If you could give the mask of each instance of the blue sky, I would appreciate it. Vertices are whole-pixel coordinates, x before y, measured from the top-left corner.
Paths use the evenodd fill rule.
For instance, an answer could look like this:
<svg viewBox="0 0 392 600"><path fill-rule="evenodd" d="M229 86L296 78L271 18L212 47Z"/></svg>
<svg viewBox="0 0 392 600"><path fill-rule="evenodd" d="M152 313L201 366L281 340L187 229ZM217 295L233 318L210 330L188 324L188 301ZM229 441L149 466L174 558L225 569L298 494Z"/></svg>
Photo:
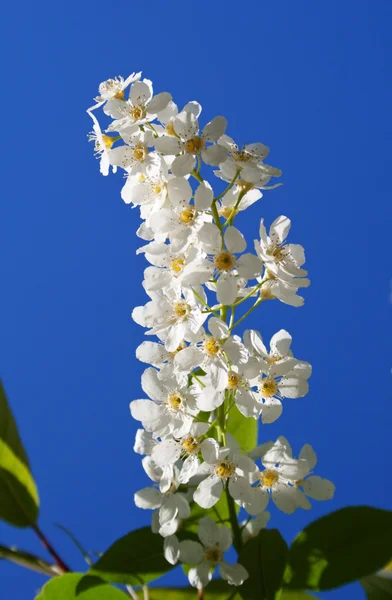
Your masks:
<svg viewBox="0 0 392 600"><path fill-rule="evenodd" d="M267 338L282 327L292 333L295 355L314 364L310 394L304 399L286 402L282 418L260 431L263 440L286 434L297 453L304 442L312 443L319 456L318 473L333 480L338 488L333 502L316 504L311 513L299 512L289 517L272 510L273 522L290 541L305 524L331 510L350 504L369 504L392 509L388 434L390 430L390 290L391 282L390 233L391 45L390 34L392 5L389 0L347 2L271 1L207 1L151 0L147 3L119 0L112 3L88 0L29 3L24 0L3 7L3 116L2 233L0 240L2 288L0 370L33 466L41 497L41 526L76 571L84 566L67 538L52 526L57 521L71 529L89 549L102 550L123 533L149 522L150 514L133 507L133 492L148 483L132 447L136 423L130 419L128 402L139 396L142 367L133 356L144 332L128 318L133 307L146 301L141 285L144 258L136 258L138 214L120 201L121 176L101 178L86 135L91 126L86 111L102 79L139 70L154 82L155 91L170 91L178 105L197 98L203 106L203 123L219 113L229 120L228 132L240 142L261 141L271 147L270 163L283 169L284 186L268 193L239 223L250 241L257 236L257 220L263 215L268 223L282 213L293 220L291 241L304 244L312 284L301 310L267 302L248 322ZM39 576L1 562L1 595L18 600L30 600L44 580ZM0 542L41 552L32 533L0 525ZM364 598L362 589L355 585L324 595L336 599ZM177 571L166 580L177 585L185 582Z"/></svg>

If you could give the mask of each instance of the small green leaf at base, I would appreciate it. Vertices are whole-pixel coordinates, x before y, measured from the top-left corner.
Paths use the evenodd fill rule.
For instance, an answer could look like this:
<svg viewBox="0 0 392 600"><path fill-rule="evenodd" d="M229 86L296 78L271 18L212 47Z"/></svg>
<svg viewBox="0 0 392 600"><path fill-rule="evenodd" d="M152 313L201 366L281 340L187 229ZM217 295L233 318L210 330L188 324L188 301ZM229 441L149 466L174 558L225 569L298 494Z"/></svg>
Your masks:
<svg viewBox="0 0 392 600"><path fill-rule="evenodd" d="M82 580L88 580L89 576L83 574L71 573L57 577L46 584L42 589L40 593L34 600L125 600L129 600L129 596L117 589L103 582L101 585L95 585L84 591L77 592L78 585Z"/></svg>
<svg viewBox="0 0 392 600"><path fill-rule="evenodd" d="M230 410L227 423L227 432L233 436L239 444L242 451L245 452L249 452L254 449L257 444L258 428L258 424L255 419L246 417L241 414L236 405L234 405Z"/></svg>
<svg viewBox="0 0 392 600"><path fill-rule="evenodd" d="M149 526L133 531L119 539L98 559L89 573L100 577L108 582L136 585L145 584L163 575L174 567L165 560L163 550L163 539L160 535L152 533Z"/></svg>
<svg viewBox="0 0 392 600"><path fill-rule="evenodd" d="M249 579L245 581L239 589L240 594L243 600L276 600L282 597L280 593L281 588L288 555L288 548L286 543L280 534L276 529L267 530L263 528L258 535L247 542L240 553L238 562L246 568L249 574Z"/></svg>
<svg viewBox="0 0 392 600"><path fill-rule="evenodd" d="M285 575L285 583L289 588L318 590L329 590L349 583L376 572L391 560L392 554L392 512L365 506L358 506L341 509L313 522L298 535L291 546L289 556L289 565Z"/></svg>
<svg viewBox="0 0 392 600"><path fill-rule="evenodd" d="M28 527L35 524L38 518L39 504L38 492L31 472L29 462L18 433L17 427L7 400L5 391L0 381L0 518L10 524L17 527Z"/></svg>

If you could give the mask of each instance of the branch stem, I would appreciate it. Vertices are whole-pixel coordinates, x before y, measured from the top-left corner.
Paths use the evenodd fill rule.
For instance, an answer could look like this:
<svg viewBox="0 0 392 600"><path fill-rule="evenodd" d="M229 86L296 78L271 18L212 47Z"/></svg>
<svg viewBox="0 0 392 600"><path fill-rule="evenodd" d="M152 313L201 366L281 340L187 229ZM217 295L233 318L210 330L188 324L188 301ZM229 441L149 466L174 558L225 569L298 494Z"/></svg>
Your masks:
<svg viewBox="0 0 392 600"><path fill-rule="evenodd" d="M33 525L32 528L40 540L42 544L50 554L57 565L61 570L65 573L71 572L71 570L67 565L61 558L38 526L39 525Z"/></svg>

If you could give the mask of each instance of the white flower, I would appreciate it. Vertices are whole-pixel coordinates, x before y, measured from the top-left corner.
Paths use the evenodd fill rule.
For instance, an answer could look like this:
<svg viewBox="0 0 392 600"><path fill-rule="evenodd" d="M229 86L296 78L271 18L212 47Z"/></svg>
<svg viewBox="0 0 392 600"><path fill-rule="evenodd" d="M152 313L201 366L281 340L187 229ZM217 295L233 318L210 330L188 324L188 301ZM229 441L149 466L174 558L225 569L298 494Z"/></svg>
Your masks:
<svg viewBox="0 0 392 600"><path fill-rule="evenodd" d="M178 352L188 346L185 342L180 343L177 349L172 352L166 350L163 342L155 342L145 341L136 350L136 357L142 362L150 364L159 369L158 377L175 377L180 385L186 385L188 381L188 374L183 371L179 371L174 364L174 358L177 352Z"/></svg>
<svg viewBox="0 0 392 600"><path fill-rule="evenodd" d="M180 483L187 483L191 477L195 475L200 465L200 461L198 455L204 445L201 436L206 434L210 426L208 423L193 423L188 434L178 439L171 437L164 439L160 442L155 442L152 452L152 457L158 465L163 466L176 463L180 458L184 459L179 476Z"/></svg>
<svg viewBox="0 0 392 600"><path fill-rule="evenodd" d="M210 383L217 390L222 390L226 388L228 380L228 374L229 368L227 360L237 365L246 362L248 354L238 335L230 336L229 328L222 320L215 317L211 317L208 322L208 329L212 335L202 334L197 342L178 352L174 359L174 365L180 370L188 372L199 366L208 373Z"/></svg>
<svg viewBox="0 0 392 600"><path fill-rule="evenodd" d="M96 108L106 101L112 98L116 98L120 99L124 98L124 90L132 83L140 79L141 75L141 72L137 73L132 73L129 77L124 80L124 78L120 76L116 77L113 79L109 79L103 82L99 86L99 96L93 99L99 104L93 108Z"/></svg>
<svg viewBox="0 0 392 600"><path fill-rule="evenodd" d="M250 520L246 520L241 523L241 536L244 543L246 543L250 539L257 536L260 531L266 527L271 518L271 514L267 511L261 513L254 518Z"/></svg>
<svg viewBox="0 0 392 600"><path fill-rule="evenodd" d="M193 421L193 417L198 414L196 399L198 389L195 385L188 387L187 385L181 386L175 377L159 379L158 372L152 366L144 371L142 378L142 389L148 395L150 399L133 400L130 404L130 408L133 418L142 422L144 428L156 436L164 436L170 434L180 438L190 432Z"/></svg>
<svg viewBox="0 0 392 600"><path fill-rule="evenodd" d="M175 118L179 113L178 106L171 100L163 111L160 112L159 117L159 121L165 127L161 128L158 124L155 128L158 133L163 133L170 136L175 136L177 135L174 129L173 122ZM190 112L198 119L201 113L202 109L201 105L196 101L189 101L184 107L181 112L185 111Z"/></svg>
<svg viewBox="0 0 392 600"><path fill-rule="evenodd" d="M145 255L148 261L154 265L145 269L143 285L147 291L163 289L169 287L177 289L179 291L184 288L204 283L210 278L211 274L210 264L205 258L203 253L193 245L182 253L172 253L171 244L156 243L152 243L145 247L139 250L145 250Z"/></svg>
<svg viewBox="0 0 392 600"><path fill-rule="evenodd" d="M266 158L269 153L269 148L261 143L254 143L245 145L240 149L233 139L227 135L222 135L218 142L228 148L228 160L234 163L239 170L245 167L253 167L263 163L264 158Z"/></svg>
<svg viewBox="0 0 392 600"><path fill-rule="evenodd" d="M171 100L171 96L168 92L163 92L153 96L153 92L152 81L145 79L131 84L129 98L126 102L123 97L116 96L109 99L104 107L104 112L109 116L120 121L116 126L119 130L127 128L136 127L154 119L166 108Z"/></svg>
<svg viewBox="0 0 392 600"><path fill-rule="evenodd" d="M261 460L264 470L260 471L257 467L251 474L250 479L252 483L256 483L256 486L250 488L248 495L249 500L243 503L242 505L250 515L256 515L263 512L267 506L270 496L277 507L286 514L290 514L294 512L299 505L299 492L296 482L306 476L309 471L309 467L308 462L304 459L294 460L287 452L280 438L274 443L268 443L264 445L250 454L255 458L260 450L261 456Z"/></svg>
<svg viewBox="0 0 392 600"><path fill-rule="evenodd" d="M110 150L108 154L109 161L111 165L118 166L124 169L131 175L137 175L141 173L155 172L159 167L161 163L161 159L156 152L150 152L149 148L151 145L151 134L140 131L126 137L126 144L122 145Z"/></svg>
<svg viewBox="0 0 392 600"><path fill-rule="evenodd" d="M223 197L220 201L220 208L218 209L219 215L227 220L231 217L235 217L238 213L247 209L263 196L261 192L257 189L250 189L247 191L242 189L240 185L235 184ZM239 202L239 195L245 191L245 192Z"/></svg>
<svg viewBox="0 0 392 600"><path fill-rule="evenodd" d="M183 176L191 173L196 164L196 156L200 156L205 163L212 165L218 165L226 160L227 150L224 146L215 143L224 132L228 123L225 118L221 116L216 117L204 127L200 135L197 117L191 112L184 110L173 119L172 124L173 129L176 136L169 135L165 135L155 140L155 147L157 151L164 155L177 155L172 164L172 172L178 176ZM214 144L208 146L209 141Z"/></svg>
<svg viewBox="0 0 392 600"><path fill-rule="evenodd" d="M262 218L260 222L260 242L255 241L255 248L266 269L270 272L278 279L289 283L295 278L294 285L304 287L310 284L308 280L299 281L307 275L307 271L301 268L305 261L305 256L303 246L296 244L286 244L284 243L291 227L291 220L284 216L280 216L272 223L268 237Z"/></svg>
<svg viewBox="0 0 392 600"><path fill-rule="evenodd" d="M198 241L202 248L210 257L213 271L217 280L216 287L218 302L224 305L229 305L235 302L238 290L237 283L238 276L247 279L256 278L260 273L262 269L262 264L256 255L249 253L243 254L239 258L235 256L235 253L243 253L246 247L246 240L240 231L236 228L232 226L227 228L224 235L225 250L222 246L222 241L219 228L215 224L209 223L205 223L200 230L198 234Z"/></svg>
<svg viewBox="0 0 392 600"><path fill-rule="evenodd" d="M200 588L206 587L210 580L216 567L218 567L220 576L232 585L238 586L242 584L249 576L245 568L238 563L230 565L224 560L224 554L230 547L232 543L232 534L230 529L225 526L218 526L213 520L208 517L204 517L199 521L198 534L201 543L189 540L179 542L178 551L179 558L184 564L198 565L190 569L188 576L190 582L193 587Z"/></svg>
<svg viewBox="0 0 392 600"><path fill-rule="evenodd" d="M229 398L234 400L238 408L242 414L247 417L253 417L257 419L260 413L260 409L257 405L257 410L255 410L255 400L252 396L251 384L249 382L249 376L254 377L256 372L252 363L244 363L239 366L231 364L230 368L227 373L226 387L223 389L218 389L210 382L208 377L202 381L206 386L201 392L197 399L197 405L200 410L205 411L212 411L222 405L225 399L226 392L229 392Z"/></svg>
<svg viewBox="0 0 392 600"><path fill-rule="evenodd" d="M211 438L203 441L203 446L201 449L204 462L199 468L198 475L204 475L207 477L201 481L194 493L193 498L202 508L208 509L215 505L219 500L226 484L230 494L237 504L242 505L250 501L250 488L247 477L256 469L254 462L248 457L238 453L232 455L228 447L220 448L218 442Z"/></svg>
<svg viewBox="0 0 392 600"><path fill-rule="evenodd" d="M160 162L154 163L154 168L149 168L147 172L138 173L133 175L128 175L125 183L121 191L121 196L125 203L140 207L141 219L146 218L150 212L155 212L164 206L168 195L168 178L169 180L167 165L162 159Z"/></svg>
<svg viewBox="0 0 392 600"><path fill-rule="evenodd" d="M168 191L171 207L164 207L160 210L151 214L148 220L148 224L151 228L154 234L164 234L163 239L170 238L173 253L182 252L188 248L190 244L198 240L197 234L204 224L211 221L211 217L204 212L204 205L200 209L200 198L204 199L207 193L209 199L212 194L212 190L207 188L205 184L201 184L196 191L194 205L190 202L192 195L192 188L186 179L181 177L175 177L168 182ZM212 203L210 199L208 206Z"/></svg>
<svg viewBox="0 0 392 600"><path fill-rule="evenodd" d="M179 470L174 466L167 467L163 469L155 464L151 457L145 457L142 462L144 468L151 479L159 484L159 489L153 486L144 488L135 493L134 497L135 503L138 508L149 509L159 509L159 521L160 527L164 527L177 519L185 519L189 517L190 513L190 507L185 495L177 491L180 484L178 480Z"/></svg>
<svg viewBox="0 0 392 600"><path fill-rule="evenodd" d="M182 295L175 290L169 288L162 292L149 292L152 300L144 306L135 308L132 313L132 318L140 325L151 328L147 333L150 335L155 334L165 340L165 348L170 352L176 351L184 339L194 339L195 335L198 334L206 317L202 312L202 306L192 291L187 289L182 290ZM196 288L201 297L204 293L201 289Z"/></svg>
<svg viewBox="0 0 392 600"><path fill-rule="evenodd" d="M332 499L335 491L335 486L330 480L322 478L319 476L308 474L295 482L298 489L297 497L297 501L300 507L306 510L310 509L311 505L306 496L319 501ZM317 463L317 455L310 444L305 444L300 451L299 458L307 461L310 472L311 470L312 472ZM279 439L282 444L283 445L288 456L292 457L292 449L286 438L280 437Z"/></svg>
<svg viewBox="0 0 392 600"><path fill-rule="evenodd" d="M290 281L284 280L285 276L284 274L280 280L279 275L280 269L277 266L276 270L277 274L276 275L267 269L265 270L263 279L259 279L265 281L260 289L260 298L264 300L271 300L278 299L282 302L291 306L298 307L303 306L304 302L303 297L297 295L299 289L303 287L307 287L311 284L308 278L291 278Z"/></svg>
<svg viewBox="0 0 392 600"><path fill-rule="evenodd" d="M137 429L135 437L134 451L139 454L146 455L150 455L153 449L156 444L156 440L153 437L152 433L148 432L143 429Z"/></svg>
<svg viewBox="0 0 392 600"><path fill-rule="evenodd" d="M280 170L265 164L260 164L249 167L243 167L240 172L240 176L237 176L238 168L234 162L228 158L228 159L220 164L218 170L214 171L214 174L219 178L230 183L237 175L236 184L244 191L248 191L255 188L264 189L272 189L281 185L282 184L276 184L272 186L267 186L272 176L273 177L280 177L282 173Z"/></svg>
<svg viewBox="0 0 392 600"><path fill-rule="evenodd" d="M109 159L109 151L114 143L117 139L116 137L112 137L102 133L99 123L95 116L91 111L87 111L93 122L93 131L89 135L89 141L94 141L94 152L96 156L100 161L100 172L106 177L109 173L110 164ZM116 172L117 166L112 166L113 172Z"/></svg>

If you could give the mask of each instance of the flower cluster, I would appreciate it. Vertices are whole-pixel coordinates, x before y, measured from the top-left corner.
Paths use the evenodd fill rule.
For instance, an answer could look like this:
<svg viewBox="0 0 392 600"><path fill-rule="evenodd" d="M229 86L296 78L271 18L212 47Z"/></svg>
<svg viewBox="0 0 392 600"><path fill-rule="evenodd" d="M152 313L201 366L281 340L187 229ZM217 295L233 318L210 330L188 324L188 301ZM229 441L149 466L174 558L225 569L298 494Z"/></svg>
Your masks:
<svg viewBox="0 0 392 600"><path fill-rule="evenodd" d="M274 189L270 179L281 176L280 170L265 163L269 150L262 142L240 146L226 134L227 120L218 115L205 125L199 125L202 107L194 100L179 109L167 91L154 95L152 83L137 73L124 80L121 76L101 83L95 105L87 110L93 121L92 138L103 176L121 167L126 177L120 196L128 204L139 207L142 223L136 232L143 244L137 253L143 253L150 266L145 269L143 286L150 300L132 311L133 319L158 341L144 341L136 350L137 359L150 365L143 373L141 385L146 397L130 402L131 415L144 427L136 432L135 451L143 456L142 465L153 484L135 493L136 506L153 510L152 529L164 537L165 556L169 562L190 564L189 582L198 589L207 586L215 567L228 583L238 586L249 576L241 564L228 564L223 557L233 542L237 551L244 541L267 525L270 514L264 512L271 500L284 514L311 507L308 497L317 500L333 498L334 484L312 474L317 459L312 447L306 444L296 459L286 438L266 442L247 454L226 430L234 409L245 417L270 424L281 416L285 399L306 396L311 369L310 363L295 358L291 349L292 338L286 330L277 331L267 347L258 331L246 330L242 337L233 331L262 302L273 299L298 308L304 302L298 291L309 285L303 247L286 241L292 222L285 216L278 216L267 230L261 218L257 240L250 247L234 222L238 214L262 199L263 190ZM217 524L214 508L224 493L228 504L231 528ZM187 520L204 512L192 510L196 504L206 511L197 524L200 542L186 538ZM100 107L109 119L103 133L94 111ZM205 178L206 165L214 167L215 184ZM244 522L237 522L238 506L249 516ZM252 305L238 317L246 302Z"/></svg>

